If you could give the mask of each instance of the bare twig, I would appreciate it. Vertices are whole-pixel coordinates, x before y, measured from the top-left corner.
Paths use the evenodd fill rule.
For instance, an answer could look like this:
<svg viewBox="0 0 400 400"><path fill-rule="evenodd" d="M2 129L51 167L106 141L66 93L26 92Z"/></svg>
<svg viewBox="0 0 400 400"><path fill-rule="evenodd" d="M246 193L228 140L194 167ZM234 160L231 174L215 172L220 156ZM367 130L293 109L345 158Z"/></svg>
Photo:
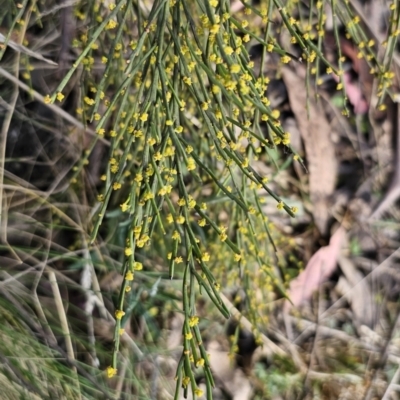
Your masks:
<svg viewBox="0 0 400 400"><path fill-rule="evenodd" d="M389 400L392 391L395 390L399 391L400 387L400 385L396 384L400 377L400 364L392 378L391 382L388 385L383 397L382 396L382 400Z"/></svg>
<svg viewBox="0 0 400 400"><path fill-rule="evenodd" d="M48 272L49 277L49 281L52 288L54 298L61 325L61 328L63 332L67 350L68 358L74 361L75 359L74 351L72 343L71 336L68 324L68 321L58 285L56 275L51 271ZM79 386L79 380L77 376L77 383ZM77 371L75 367L74 367L75 374ZM80 393L80 391L77 392Z"/></svg>
<svg viewBox="0 0 400 400"><path fill-rule="evenodd" d="M52 111L71 124L84 132L96 137L100 141L108 146L110 145L109 141L103 138L99 138L97 133L91 129L86 127L74 117L65 111L61 108L54 104L48 104L44 101L44 97L36 91L34 90L4 69L0 67L0 75L1 75L15 84L21 89L32 95L34 99L42 103Z"/></svg>
<svg viewBox="0 0 400 400"><path fill-rule="evenodd" d="M58 313L60 321L66 344L68 357L72 360L76 359L75 358L71 337L69 329L68 322L60 291L58 285L56 276L53 271L48 271L49 281L52 288L54 298Z"/></svg>
<svg viewBox="0 0 400 400"><path fill-rule="evenodd" d="M48 63L48 64L57 66L58 64L51 60L44 57L44 56L37 52L31 50L21 44L19 44L11 40L7 41L7 45L17 52L26 54L26 55ZM4 35L0 33L0 43L4 43L6 39Z"/></svg>
<svg viewBox="0 0 400 400"><path fill-rule="evenodd" d="M222 292L220 295L225 305L231 313L233 317L234 317L242 324L244 328L250 331L254 330L252 323L240 313L240 312ZM282 356L287 354L273 342L265 335L261 333L261 338L264 345L274 353Z"/></svg>
<svg viewBox="0 0 400 400"><path fill-rule="evenodd" d="M370 217L371 220L380 218L385 211L391 206L395 203L400 196L400 104L395 104L395 118L393 130L393 134L395 138L396 145L394 151L395 155L394 160L394 171L392 179L389 187L384 197L374 211Z"/></svg>

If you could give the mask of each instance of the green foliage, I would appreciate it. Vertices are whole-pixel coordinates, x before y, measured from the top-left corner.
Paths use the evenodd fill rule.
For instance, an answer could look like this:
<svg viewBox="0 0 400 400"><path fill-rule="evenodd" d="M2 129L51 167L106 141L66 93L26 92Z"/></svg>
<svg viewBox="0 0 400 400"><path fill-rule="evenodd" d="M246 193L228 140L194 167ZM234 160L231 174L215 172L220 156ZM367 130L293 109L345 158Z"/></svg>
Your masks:
<svg viewBox="0 0 400 400"><path fill-rule="evenodd" d="M156 346L162 331L155 318L165 304L170 309L183 311L182 353L176 372L176 399L181 389L185 394L190 390L194 398L202 394L196 383L194 369L201 368L206 379L208 399L214 382L201 334L196 306L199 296L208 297L224 317L229 317L230 311L220 292L221 288L244 287L247 297L247 314L256 335L268 324L269 301L275 298L274 292L284 297L288 282L281 278L278 267L287 267L284 260L277 261L276 250L284 246L289 254L295 244L276 230L265 212L270 204L293 218L297 209L284 201L273 178L294 163L303 161L290 145L290 135L281 125L279 111L272 108L267 92L270 79L274 74L266 68L266 58L275 57L280 65L303 62L306 69L305 91L314 82L317 87L326 73L336 75L344 103L344 113L348 113L338 24L342 23L380 83L378 108L384 109L384 96L389 93L393 74L390 69L399 26L400 11L397 1L393 4L384 62L378 62L374 41L365 35L348 1L311 1L307 11L296 1L267 0L257 7L245 1L242 12L232 14L228 0L134 2L122 0L115 3L90 0L74 4L74 16L79 23L78 33L72 42L78 56L52 93L42 93L44 103L62 105L70 92L72 79L80 81L79 105L74 116L96 132L71 171L68 189L78 192L85 188L85 172L92 152L101 142L107 146L108 155L101 178L102 185L92 212L84 216L75 229L80 234L74 246L86 250L85 257L60 257L70 270L84 270L86 263L94 266L97 274L116 269L122 281L118 294L114 293L115 317L112 357L108 360L103 347L102 361L107 360L109 379L119 373L127 357L139 361ZM49 358L49 364L43 363L43 380L54 382L54 391L61 384L61 376L78 381L83 394L89 385L82 377L51 358L50 350L36 343L31 351ZM4 41L25 24L40 25L40 2L26 0L13 9L13 18L2 16L9 29ZM122 335L129 318L143 318L149 337L131 354L121 352ZM333 9L333 29L338 52L338 62L331 63L323 53L327 6ZM276 373L269 384L268 393L299 384L296 378ZM259 56L252 59L249 51L256 45L263 46ZM278 30L288 34L290 44L282 45ZM140 383L138 392L144 396L149 389ZM140 304L144 293L149 300L147 308ZM266 175L259 164L268 166ZM130 377L136 376L132 366Z"/></svg>

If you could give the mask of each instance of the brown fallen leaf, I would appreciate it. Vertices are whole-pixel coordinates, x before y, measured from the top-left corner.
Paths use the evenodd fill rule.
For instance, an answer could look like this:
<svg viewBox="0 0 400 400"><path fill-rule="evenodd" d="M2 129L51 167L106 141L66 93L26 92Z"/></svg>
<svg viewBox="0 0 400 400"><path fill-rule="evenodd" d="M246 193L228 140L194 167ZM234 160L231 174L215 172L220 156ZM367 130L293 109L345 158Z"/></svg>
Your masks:
<svg viewBox="0 0 400 400"><path fill-rule="evenodd" d="M336 268L337 263L345 236L345 229L341 226L333 235L330 240L329 245L321 248L311 257L304 271L300 273L298 277L291 282L289 290L287 294L293 304L286 300L284 307L285 311L289 311L293 306L296 307L300 306L303 302L311 297L314 291L318 289L321 284L326 281Z"/></svg>
<svg viewBox="0 0 400 400"><path fill-rule="evenodd" d="M335 188L337 169L337 164L335 156L335 150L330 138L331 127L325 116L322 106L314 101L314 96L310 87L309 104L309 118L306 109L307 100L304 79L288 68L283 68L282 72L282 76L288 91L291 108L296 118L304 144L309 173L309 183L310 197L312 205L312 211L316 226L322 234L326 234L329 218L329 198L332 194Z"/></svg>

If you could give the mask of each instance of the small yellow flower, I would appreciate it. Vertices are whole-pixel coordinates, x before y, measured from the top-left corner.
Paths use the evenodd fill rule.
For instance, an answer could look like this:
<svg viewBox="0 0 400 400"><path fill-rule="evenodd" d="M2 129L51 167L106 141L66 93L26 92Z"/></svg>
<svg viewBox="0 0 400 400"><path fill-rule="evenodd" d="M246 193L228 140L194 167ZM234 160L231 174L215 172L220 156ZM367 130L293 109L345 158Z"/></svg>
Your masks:
<svg viewBox="0 0 400 400"><path fill-rule="evenodd" d="M107 374L107 377L110 378L111 378L117 374L117 369L110 366L109 367L108 366L106 370Z"/></svg>
<svg viewBox="0 0 400 400"><path fill-rule="evenodd" d="M212 87L212 91L214 94L218 94L220 91L220 89L218 85L213 85Z"/></svg>
<svg viewBox="0 0 400 400"><path fill-rule="evenodd" d="M190 377L186 376L182 379L182 385L185 389L187 387L190 382Z"/></svg>
<svg viewBox="0 0 400 400"><path fill-rule="evenodd" d="M239 254L235 254L234 257L235 262L236 261L240 261L241 257L241 255Z"/></svg>
<svg viewBox="0 0 400 400"><path fill-rule="evenodd" d="M172 235L172 239L175 240L181 241L180 240L180 236L179 232L175 230Z"/></svg>
<svg viewBox="0 0 400 400"><path fill-rule="evenodd" d="M204 217L202 220L201 218L198 222L199 226L204 227L206 224L206 220Z"/></svg>
<svg viewBox="0 0 400 400"><path fill-rule="evenodd" d="M290 143L290 134L289 132L285 132L282 139L282 143L285 145L289 145Z"/></svg>
<svg viewBox="0 0 400 400"><path fill-rule="evenodd" d="M116 21L112 20L108 21L108 22L105 29L109 30L113 29L118 25Z"/></svg>
<svg viewBox="0 0 400 400"><path fill-rule="evenodd" d="M191 157L189 157L187 163L187 167L188 171L194 170L196 167L195 160Z"/></svg>
<svg viewBox="0 0 400 400"><path fill-rule="evenodd" d="M284 208L284 204L281 200L279 203L278 201L277 207L280 211L281 210Z"/></svg>
<svg viewBox="0 0 400 400"><path fill-rule="evenodd" d="M129 208L129 204L125 203L121 204L120 205L122 212L126 212L128 209Z"/></svg>
<svg viewBox="0 0 400 400"><path fill-rule="evenodd" d="M134 262L133 266L134 270L139 271L143 269L143 264L140 262Z"/></svg>
<svg viewBox="0 0 400 400"><path fill-rule="evenodd" d="M264 105L265 104L267 106L271 105L270 104L270 100L266 97L264 97L261 99Z"/></svg>
<svg viewBox="0 0 400 400"><path fill-rule="evenodd" d="M162 160L163 156L159 151L155 153L153 157L155 161L159 161Z"/></svg>
<svg viewBox="0 0 400 400"><path fill-rule="evenodd" d="M231 55L234 51L232 47L231 46L228 46L224 47L224 50L227 55Z"/></svg>
<svg viewBox="0 0 400 400"><path fill-rule="evenodd" d="M210 28L210 33L213 34L217 34L220 28L220 24L213 24Z"/></svg>
<svg viewBox="0 0 400 400"><path fill-rule="evenodd" d="M132 255L133 253L133 252L131 247L127 247L126 249L125 247L125 255L128 257Z"/></svg>
<svg viewBox="0 0 400 400"><path fill-rule="evenodd" d="M125 314L125 312L121 310L116 310L115 312L115 316L117 320L121 320L121 319Z"/></svg>
<svg viewBox="0 0 400 400"><path fill-rule="evenodd" d="M134 179L137 183L139 183L143 180L143 176L142 173L138 172L140 173L137 173Z"/></svg>
<svg viewBox="0 0 400 400"><path fill-rule="evenodd" d="M271 112L271 116L276 119L278 119L280 116L280 111L275 109Z"/></svg>
<svg viewBox="0 0 400 400"><path fill-rule="evenodd" d="M185 334L185 339L190 340L194 337L193 336L191 332Z"/></svg>
<svg viewBox="0 0 400 400"><path fill-rule="evenodd" d="M91 105L95 104L95 100L90 98L87 96L84 97L84 102L89 105Z"/></svg>
<svg viewBox="0 0 400 400"><path fill-rule="evenodd" d="M188 209L193 209L196 205L196 200L194 200L192 196L189 195L188 204Z"/></svg>
<svg viewBox="0 0 400 400"><path fill-rule="evenodd" d="M145 235L143 236L139 239L138 240L136 243L137 247L141 248L144 247L144 246L149 240L150 239L148 235Z"/></svg>
<svg viewBox="0 0 400 400"><path fill-rule="evenodd" d="M201 258L203 262L208 262L210 259L210 254L207 252L205 252L202 257L203 258Z"/></svg>
<svg viewBox="0 0 400 400"><path fill-rule="evenodd" d="M134 278L134 276L132 272L130 271L128 271L125 276L125 280L130 281L132 281Z"/></svg>
<svg viewBox="0 0 400 400"><path fill-rule="evenodd" d="M205 360L202 358L198 360L196 364L196 367L200 367L204 366Z"/></svg>
<svg viewBox="0 0 400 400"><path fill-rule="evenodd" d="M148 119L148 113L144 112L146 113L144 113L140 116L140 120L143 122L146 122Z"/></svg>
<svg viewBox="0 0 400 400"><path fill-rule="evenodd" d="M165 187L163 187L159 189L158 194L158 195L163 196L165 196L167 193L167 188Z"/></svg>
<svg viewBox="0 0 400 400"><path fill-rule="evenodd" d="M230 72L233 73L238 73L240 70L241 69L239 64L233 64L230 68Z"/></svg>
<svg viewBox="0 0 400 400"><path fill-rule="evenodd" d="M181 215L177 217L176 222L179 224L184 224L185 221L185 217Z"/></svg>
<svg viewBox="0 0 400 400"><path fill-rule="evenodd" d="M58 92L56 97L59 102L61 102L64 98L65 96L60 92Z"/></svg>
<svg viewBox="0 0 400 400"><path fill-rule="evenodd" d="M191 316L189 319L189 325L190 327L194 327L194 326L198 325L199 319L199 317L195 316Z"/></svg>
<svg viewBox="0 0 400 400"><path fill-rule="evenodd" d="M45 104L49 104L51 103L51 99L49 95L46 95L44 98L44 100Z"/></svg>

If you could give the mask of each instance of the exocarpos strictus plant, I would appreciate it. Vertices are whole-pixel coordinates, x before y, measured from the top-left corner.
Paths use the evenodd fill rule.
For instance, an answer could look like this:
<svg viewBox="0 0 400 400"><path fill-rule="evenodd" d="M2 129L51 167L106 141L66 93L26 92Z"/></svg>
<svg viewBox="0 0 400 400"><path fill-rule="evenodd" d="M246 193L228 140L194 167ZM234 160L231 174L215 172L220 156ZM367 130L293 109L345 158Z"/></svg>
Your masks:
<svg viewBox="0 0 400 400"><path fill-rule="evenodd" d="M225 318L230 317L230 305L221 291L226 287L243 287L248 301L246 314L257 340L269 317L257 292L262 290L264 303L272 292L285 297L286 282L278 272L275 255L280 244L294 246L278 233L266 214L269 204L294 218L298 208L286 201L273 180L276 173L297 162L305 169L301 157L291 145L291 134L282 127L279 111L273 107L267 91L271 77L279 76L281 67L300 64L305 70L304 91L317 91L320 83L332 75L344 100L343 114L348 114L344 56L341 49L341 35L353 42L359 59L365 59L373 77L377 79L376 108L385 110L385 97L391 96L393 73L391 67L399 31L400 10L398 0L391 4L386 40L381 43L363 28L352 1L341 0L307 1L286 1L276 0L232 2L227 0L74 1L64 5L49 1L23 0L19 4L9 0L7 15L0 9L0 20L5 31L0 36L0 60L10 47L19 54L14 63L0 69L3 79L65 119L68 124L86 135L85 144L67 172L68 179L60 193L85 191L90 163L100 163L96 197L88 200L88 210L74 228L79 235L73 246L84 250L75 261L84 259L78 269L89 265L93 274L99 276L112 267L118 271L120 286L114 301L114 318L111 356L102 358L108 364L98 367L110 378L121 378L115 389L119 394L126 383L121 375L130 359L134 376L135 363L146 359L145 350L131 343L132 354L121 351L121 342L140 302L141 284L166 293L162 304L169 310L181 308L183 314L182 351L176 370L175 398L190 391L194 398L204 395L196 380L197 370L202 369L206 384L206 397L212 398L213 376L201 331L201 318L196 307L199 296L207 297ZM67 50L61 46L59 63L63 68L48 86L51 90L33 85L34 59L52 64L53 48L45 58L38 51L29 52L23 36L30 30L38 37L50 14L62 22L59 14L67 7L75 27L68 37ZM326 56L324 42L328 24L337 50L336 59ZM15 113L15 104L11 103L2 125L5 134ZM137 395L145 396L147 386L139 383L134 390ZM99 145L103 147L104 160L93 160ZM71 362L75 345L66 346ZM161 313L162 305L152 305L152 312ZM100 302L98 287L89 285ZM274 60L277 70L269 70L269 60ZM67 100L72 98L76 107L68 109ZM3 222L6 198L2 195ZM3 160L1 182L5 183ZM57 202L52 193L49 202Z"/></svg>

